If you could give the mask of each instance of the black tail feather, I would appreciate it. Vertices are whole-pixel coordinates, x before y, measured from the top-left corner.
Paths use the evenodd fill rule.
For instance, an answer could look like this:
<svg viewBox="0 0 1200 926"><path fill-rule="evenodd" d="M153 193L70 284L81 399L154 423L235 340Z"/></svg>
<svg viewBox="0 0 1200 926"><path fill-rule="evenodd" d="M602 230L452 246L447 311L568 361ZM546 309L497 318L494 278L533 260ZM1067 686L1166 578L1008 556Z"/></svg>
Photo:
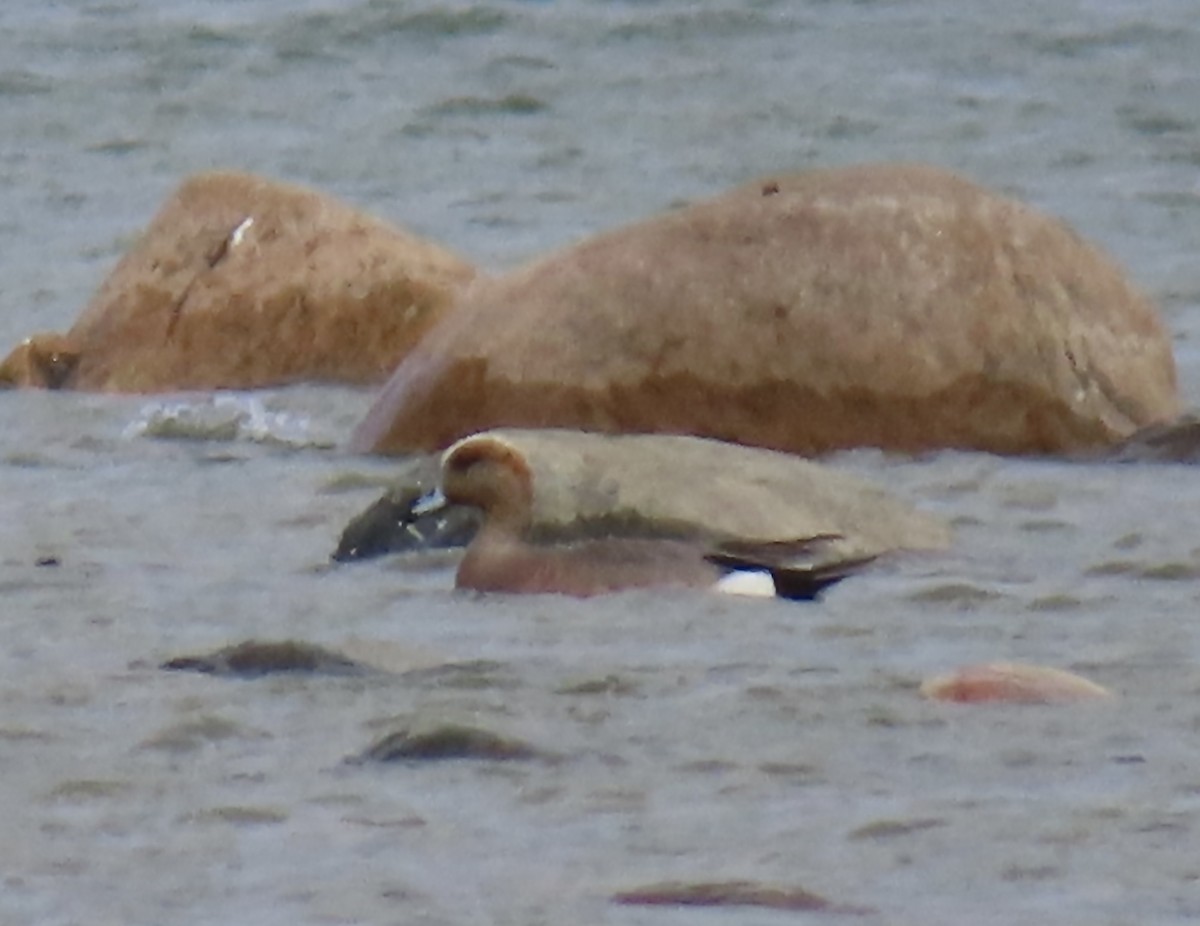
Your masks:
<svg viewBox="0 0 1200 926"><path fill-rule="evenodd" d="M726 570L765 570L771 575L778 596L785 599L809 601L814 600L827 588L858 572L878 558L875 554L850 557L838 557L836 552L828 549L829 542L842 539L840 535L826 534L797 540L759 543L739 542L725 544L704 557L710 562Z"/></svg>

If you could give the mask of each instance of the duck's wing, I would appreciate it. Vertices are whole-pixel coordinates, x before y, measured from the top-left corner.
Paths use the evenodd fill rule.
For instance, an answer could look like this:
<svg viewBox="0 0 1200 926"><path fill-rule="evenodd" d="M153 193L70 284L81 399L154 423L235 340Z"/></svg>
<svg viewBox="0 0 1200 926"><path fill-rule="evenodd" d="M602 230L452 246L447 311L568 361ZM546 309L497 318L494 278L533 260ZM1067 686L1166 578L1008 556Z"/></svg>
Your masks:
<svg viewBox="0 0 1200 926"><path fill-rule="evenodd" d="M836 550L831 544L844 538L834 533L793 540L765 542L734 541L723 544L705 556L708 561L722 568L732 570L764 570L770 573L779 597L794 600L815 600L823 590L857 572L877 559L877 554L848 556Z"/></svg>

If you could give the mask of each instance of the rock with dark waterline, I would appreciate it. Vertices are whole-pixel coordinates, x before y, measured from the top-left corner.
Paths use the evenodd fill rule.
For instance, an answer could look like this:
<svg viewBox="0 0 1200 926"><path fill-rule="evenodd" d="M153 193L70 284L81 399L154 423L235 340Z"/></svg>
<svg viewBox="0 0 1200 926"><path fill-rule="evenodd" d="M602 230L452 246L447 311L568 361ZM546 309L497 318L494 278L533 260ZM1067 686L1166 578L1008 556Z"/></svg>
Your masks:
<svg viewBox="0 0 1200 926"><path fill-rule="evenodd" d="M470 433L494 427L577 428L591 431L683 433L812 455L862 445L909 452L951 447L1006 453L1069 453L1111 445L1142 427L1172 420L1180 410L1169 334L1158 313L1111 259L1060 221L941 169L885 163L775 176L707 201L584 241L502 276L471 285L455 312L402 361L349 443L358 452L396 453L437 450Z"/></svg>

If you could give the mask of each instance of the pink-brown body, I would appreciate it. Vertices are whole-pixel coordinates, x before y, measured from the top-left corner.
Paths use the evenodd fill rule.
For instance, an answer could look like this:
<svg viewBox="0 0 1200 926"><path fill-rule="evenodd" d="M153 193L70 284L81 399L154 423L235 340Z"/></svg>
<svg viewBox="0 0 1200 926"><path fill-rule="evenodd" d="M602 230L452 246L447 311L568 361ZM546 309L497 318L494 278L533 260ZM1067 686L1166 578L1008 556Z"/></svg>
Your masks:
<svg viewBox="0 0 1200 926"><path fill-rule="evenodd" d="M499 438L479 435L457 443L444 455L441 479L442 491L449 502L478 507L485 517L457 570L456 587L489 592L556 593L583 597L635 588L672 587L710 589L731 569L769 571L777 594L805 601L871 560L870 556L813 562L811 554L834 537L826 534L775 543L737 543L714 548L710 540L611 536L552 544L532 542L533 478L527 462L515 448Z"/></svg>

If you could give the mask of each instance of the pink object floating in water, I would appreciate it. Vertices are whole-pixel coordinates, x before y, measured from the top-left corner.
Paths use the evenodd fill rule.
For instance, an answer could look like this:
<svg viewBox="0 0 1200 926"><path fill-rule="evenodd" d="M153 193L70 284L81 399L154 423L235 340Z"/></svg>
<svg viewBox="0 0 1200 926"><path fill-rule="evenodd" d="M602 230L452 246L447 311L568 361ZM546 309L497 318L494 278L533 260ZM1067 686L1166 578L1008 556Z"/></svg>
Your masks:
<svg viewBox="0 0 1200 926"><path fill-rule="evenodd" d="M1111 693L1106 689L1078 675L1051 667L1003 662L994 662L961 668L951 673L928 678L919 686L922 695L937 700L964 703L996 702L1009 703L1053 703L1111 697Z"/></svg>

